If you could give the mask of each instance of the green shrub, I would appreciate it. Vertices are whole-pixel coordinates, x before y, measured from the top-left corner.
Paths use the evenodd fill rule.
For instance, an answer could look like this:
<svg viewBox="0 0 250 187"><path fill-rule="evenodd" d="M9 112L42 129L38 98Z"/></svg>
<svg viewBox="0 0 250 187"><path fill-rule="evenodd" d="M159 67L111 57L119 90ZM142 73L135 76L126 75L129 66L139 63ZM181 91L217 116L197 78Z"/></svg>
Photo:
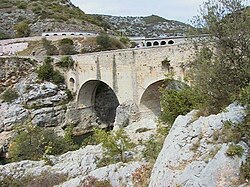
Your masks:
<svg viewBox="0 0 250 187"><path fill-rule="evenodd" d="M54 69L51 63L51 58L49 57L48 56L45 60L45 61L42 66L41 65L37 71L38 75L38 78L44 81L44 80L48 81L52 80L53 75L54 71Z"/></svg>
<svg viewBox="0 0 250 187"><path fill-rule="evenodd" d="M228 150L226 152L227 156L236 156L234 155L242 156L244 149L243 150L242 146L233 144L230 144Z"/></svg>
<svg viewBox="0 0 250 187"><path fill-rule="evenodd" d="M129 38L125 37L120 37L120 41L125 44L129 44L130 42Z"/></svg>
<svg viewBox="0 0 250 187"><path fill-rule="evenodd" d="M240 175L242 179L242 181L243 183L247 181L250 183L250 157L248 157L245 162L241 165L240 171Z"/></svg>
<svg viewBox="0 0 250 187"><path fill-rule="evenodd" d="M76 52L74 48L74 44L73 40L72 40L68 38L63 38L65 39L60 40L58 44L59 50L59 54L62 55L72 55L76 54Z"/></svg>
<svg viewBox="0 0 250 187"><path fill-rule="evenodd" d="M51 81L56 84L64 83L64 78L58 70L54 70L53 65L50 63L54 60L50 57L47 57L44 62L42 66L39 67L37 71L38 75L38 78L44 81L44 80L49 81Z"/></svg>
<svg viewBox="0 0 250 187"><path fill-rule="evenodd" d="M25 9L23 10L27 9L27 3L25 2L18 2L17 7L20 9Z"/></svg>
<svg viewBox="0 0 250 187"><path fill-rule="evenodd" d="M44 48L46 51L46 55L58 55L59 53L57 49L52 43L52 42L48 40L45 38L42 39L42 44Z"/></svg>
<svg viewBox="0 0 250 187"><path fill-rule="evenodd" d="M74 66L74 61L71 56L64 56L64 58L63 56L57 64L59 66L63 68L73 68Z"/></svg>
<svg viewBox="0 0 250 187"><path fill-rule="evenodd" d="M72 101L74 97L74 96L70 90L68 89L66 89L66 93L67 95L68 101Z"/></svg>
<svg viewBox="0 0 250 187"><path fill-rule="evenodd" d="M17 92L13 89L9 89L7 90L2 94L1 99L5 102L11 102L18 98L19 96Z"/></svg>
<svg viewBox="0 0 250 187"><path fill-rule="evenodd" d="M143 157L144 158L145 158L149 161L153 162L154 163L158 156L161 150L165 139L171 128L172 124L170 125L164 126L161 124L159 124L157 128L157 134L153 135L145 142L142 144L146 147L145 148L142 153Z"/></svg>
<svg viewBox="0 0 250 187"><path fill-rule="evenodd" d="M96 37L96 42L98 46L99 44L100 49L103 50L107 50L111 49L112 45L111 40L109 36L105 34L102 34Z"/></svg>
<svg viewBox="0 0 250 187"><path fill-rule="evenodd" d="M250 110L250 84L245 87L243 88L242 89L239 95L239 100L242 105L246 105Z"/></svg>
<svg viewBox="0 0 250 187"><path fill-rule="evenodd" d="M70 146L69 145L63 138L56 135L53 130L45 129L42 128L37 126L32 125L30 122L26 122L26 123L15 129L16 130L16 134L15 138L11 141L8 152L9 154L9 158L14 162L28 159L29 160L39 160L44 158L47 154L58 155L64 153L68 151Z"/></svg>
<svg viewBox="0 0 250 187"><path fill-rule="evenodd" d="M241 140L242 134L242 132L240 128L241 128L242 124L233 124L233 123L229 121L225 121L219 137L222 141L224 143L226 143L233 142L237 144Z"/></svg>
<svg viewBox="0 0 250 187"><path fill-rule="evenodd" d="M69 124L71 125L68 125L64 131L65 131L65 133L64 138L68 145L70 145L69 150L75 150L79 148L77 144L75 144L74 139L73 132L73 128L74 128L73 124Z"/></svg>
<svg viewBox="0 0 250 187"><path fill-rule="evenodd" d="M119 162L126 162L128 161L126 157L125 156L125 152L130 150L134 148L135 145L133 144L124 130L125 129L120 129L112 133L113 132L107 132L103 130L99 129L95 129L94 137L98 143L101 143L104 150L104 159L102 160L105 164L109 164Z"/></svg>
<svg viewBox="0 0 250 187"><path fill-rule="evenodd" d="M64 83L65 79L64 81L64 76L57 70L56 69L53 73L52 80L53 83L57 84Z"/></svg>
<svg viewBox="0 0 250 187"><path fill-rule="evenodd" d="M16 32L16 36L19 37L27 37L29 36L31 32L28 21L26 20L24 21L22 21L18 23L14 26L14 28Z"/></svg>
<svg viewBox="0 0 250 187"><path fill-rule="evenodd" d="M12 38L10 36L2 32L0 32L0 40Z"/></svg>
<svg viewBox="0 0 250 187"><path fill-rule="evenodd" d="M193 88L188 87L184 87L184 88L180 90L168 89L162 89L161 92L162 93L161 98L161 103L162 113L160 117L160 119L164 122L173 123L174 121L178 115L184 115L191 111L191 110L199 107L203 100L201 96L198 91L197 91Z"/></svg>

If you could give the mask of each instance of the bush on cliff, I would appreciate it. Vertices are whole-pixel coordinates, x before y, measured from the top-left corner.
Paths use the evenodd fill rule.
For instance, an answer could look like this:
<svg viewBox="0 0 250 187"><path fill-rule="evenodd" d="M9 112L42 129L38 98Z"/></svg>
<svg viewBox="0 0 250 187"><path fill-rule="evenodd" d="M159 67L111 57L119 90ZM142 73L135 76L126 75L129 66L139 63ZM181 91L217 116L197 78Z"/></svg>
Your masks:
<svg viewBox="0 0 250 187"><path fill-rule="evenodd" d="M201 96L198 91L193 88L187 86L182 89L179 90L175 89L162 89L161 94L161 103L162 113L160 117L160 120L167 123L172 124L178 115L184 115L191 111L192 109L199 108L203 100Z"/></svg>
<svg viewBox="0 0 250 187"><path fill-rule="evenodd" d="M99 163L100 166L108 165L113 163L122 162L127 162L128 160L126 156L125 157L125 152L126 152L134 148L135 145L133 144L128 136L124 130L125 129L118 129L117 131L113 132L107 132L103 130L99 129L95 129L94 137L97 143L101 143L104 150L104 157Z"/></svg>
<svg viewBox="0 0 250 187"><path fill-rule="evenodd" d="M74 43L72 39L68 38L63 38L65 39L60 40L58 44L59 50L59 54L62 55L73 55L77 53L75 50L74 45Z"/></svg>
<svg viewBox="0 0 250 187"><path fill-rule="evenodd" d="M16 133L16 134L15 138L11 141L9 148L9 156L10 160L14 162L28 159L29 160L39 160L45 158L47 154L58 155L64 153L68 151L70 146L65 140L63 137L60 137L55 134L53 130L45 129L42 128L37 126L32 125L30 122L26 122L26 123L20 126L15 129Z"/></svg>
<svg viewBox="0 0 250 187"><path fill-rule="evenodd" d="M51 81L56 84L64 83L64 78L58 70L54 70L53 65L50 63L54 61L53 60L51 57L47 57L44 62L42 66L39 67L37 71L38 75L38 78L44 81L44 80L49 81Z"/></svg>
<svg viewBox="0 0 250 187"><path fill-rule="evenodd" d="M11 102L18 98L19 96L15 89L8 89L2 94L1 99L5 102Z"/></svg>

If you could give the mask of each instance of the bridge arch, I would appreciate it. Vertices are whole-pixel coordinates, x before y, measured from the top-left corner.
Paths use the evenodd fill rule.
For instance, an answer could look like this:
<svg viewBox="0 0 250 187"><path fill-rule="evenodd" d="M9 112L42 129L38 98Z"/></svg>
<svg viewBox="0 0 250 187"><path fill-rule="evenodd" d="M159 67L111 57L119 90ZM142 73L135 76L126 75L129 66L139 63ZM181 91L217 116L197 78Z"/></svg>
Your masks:
<svg viewBox="0 0 250 187"><path fill-rule="evenodd" d="M154 41L153 44L153 46L159 46L159 42L158 41Z"/></svg>
<svg viewBox="0 0 250 187"><path fill-rule="evenodd" d="M161 47L162 46L166 45L166 40L165 42L164 40L160 42Z"/></svg>
<svg viewBox="0 0 250 187"><path fill-rule="evenodd" d="M169 44L171 45L175 43L174 42L173 40L169 40L168 43Z"/></svg>
<svg viewBox="0 0 250 187"><path fill-rule="evenodd" d="M149 40L147 43L146 41L146 46L148 47L152 46L152 44Z"/></svg>
<svg viewBox="0 0 250 187"><path fill-rule="evenodd" d="M180 90L185 87L188 86L187 84L181 81L173 79L173 80L166 82L165 79L159 79L147 86L140 98L139 108L141 115L141 117L145 117L148 116L153 115L158 117L160 115L162 110L161 111L160 96L161 98L160 88L164 89L175 90Z"/></svg>
<svg viewBox="0 0 250 187"><path fill-rule="evenodd" d="M98 117L99 121L105 123L110 124L114 123L116 111L117 106L118 107L119 103L118 99L116 95L110 86L106 83L102 81L98 80L87 80L81 87L78 93L77 101L79 106L83 108L90 109L93 113L95 115Z"/></svg>
<svg viewBox="0 0 250 187"><path fill-rule="evenodd" d="M164 79L160 79L148 85L142 94L140 98L139 108L142 116L147 116L153 114L156 116L159 116L161 112L160 101L160 93L159 89L164 83Z"/></svg>

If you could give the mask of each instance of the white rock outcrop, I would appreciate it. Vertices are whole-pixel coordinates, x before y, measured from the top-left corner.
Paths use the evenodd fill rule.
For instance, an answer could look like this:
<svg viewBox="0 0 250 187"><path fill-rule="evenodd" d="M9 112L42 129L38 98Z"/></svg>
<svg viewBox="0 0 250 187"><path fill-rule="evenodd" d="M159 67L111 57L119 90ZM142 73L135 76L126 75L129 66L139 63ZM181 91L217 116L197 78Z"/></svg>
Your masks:
<svg viewBox="0 0 250 187"><path fill-rule="evenodd" d="M4 165L0 165L0 180L5 176L10 176L16 178L24 177L28 175L37 176L44 172L57 173L66 174L69 178L73 178L80 175L86 175L95 169L96 169L96 161L102 157L102 149L100 145L94 146L90 146L90 145L75 151L68 152L60 156L50 156L50 160L52 163L52 165L48 165L43 161L31 161L27 160L23 161Z"/></svg>
<svg viewBox="0 0 250 187"><path fill-rule="evenodd" d="M223 112L217 115L213 115L206 117L201 117L195 121L194 118L196 112L194 111L185 116L179 116L175 121L168 135L165 140L163 147L159 155L153 168L149 187L174 187L178 186L189 187L219 187L232 186L238 182L239 178L239 170L243 160L245 160L248 153L248 147L244 142L240 142L240 144L243 148L244 152L242 157L237 156L231 157L226 156L226 152L229 144L221 142L214 142L213 137L215 131L223 129L223 122L230 121L233 123L238 123L242 121L244 117L244 108L231 103L226 112Z"/></svg>

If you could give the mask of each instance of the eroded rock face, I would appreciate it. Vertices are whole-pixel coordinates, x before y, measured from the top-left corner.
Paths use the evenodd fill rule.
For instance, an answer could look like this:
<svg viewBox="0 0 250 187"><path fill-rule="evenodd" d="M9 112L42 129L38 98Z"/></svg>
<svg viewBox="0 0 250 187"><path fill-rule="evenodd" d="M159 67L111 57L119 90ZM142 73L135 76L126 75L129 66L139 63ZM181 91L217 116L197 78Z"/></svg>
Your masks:
<svg viewBox="0 0 250 187"><path fill-rule="evenodd" d="M16 124L21 123L29 119L31 120L34 125L45 126L57 126L65 121L65 114L67 107L65 104L68 102L68 97L66 93L66 87L64 86L60 87L50 82L45 82L41 83L37 82L37 77L35 73L33 73L27 78L23 78L19 83L15 84L15 90L18 92L19 96L14 102L10 103L1 103L0 110L2 115L0 117L0 131L8 131L13 130L13 128Z"/></svg>
<svg viewBox="0 0 250 187"><path fill-rule="evenodd" d="M242 121L244 117L244 112L243 107L232 104L227 108L227 112L223 112L217 115L213 115L206 117L201 117L195 121L194 119L195 111L192 112L185 116L180 116L176 119L174 124L165 140L164 145L157 159L152 172L151 178L150 187L170 187L179 185L187 187L195 186L206 187L215 187L234 186L239 180L239 170L243 160L245 160L248 153L248 147L244 142L240 142L240 144L243 148L244 152L242 157L235 156L231 157L226 156L226 152L228 148L229 144L221 142L215 142L213 136L215 131L220 131L223 127L223 122L230 121L234 123L238 123Z"/></svg>

